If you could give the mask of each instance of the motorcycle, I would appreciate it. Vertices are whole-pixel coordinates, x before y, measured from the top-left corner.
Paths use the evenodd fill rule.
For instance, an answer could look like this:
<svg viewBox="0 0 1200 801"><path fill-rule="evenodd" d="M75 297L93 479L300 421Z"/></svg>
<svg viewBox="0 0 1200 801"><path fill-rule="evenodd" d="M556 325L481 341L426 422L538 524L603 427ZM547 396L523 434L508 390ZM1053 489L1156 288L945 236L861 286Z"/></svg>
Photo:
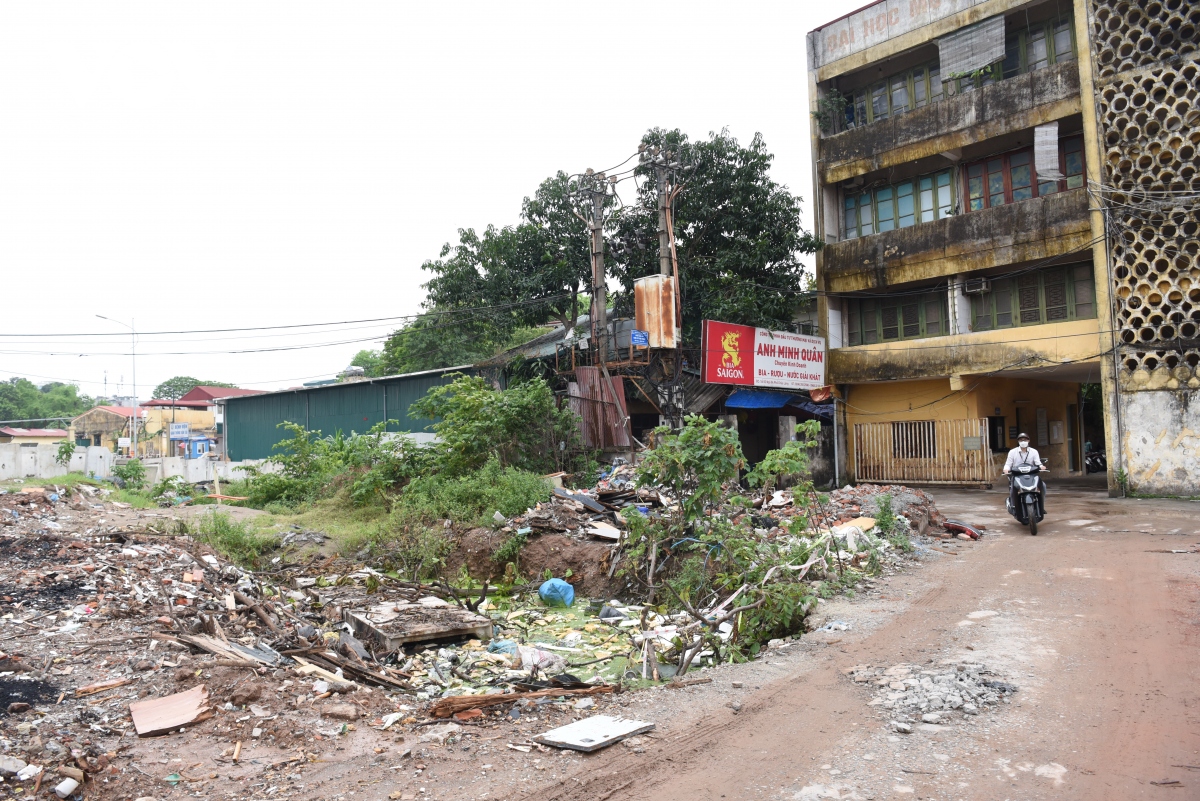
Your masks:
<svg viewBox="0 0 1200 801"><path fill-rule="evenodd" d="M1040 488L1040 473L1048 461L1041 458L1041 464L1037 465L1032 464L1016 465L1009 476L1010 491L1006 501L1006 510L1020 522L1029 526L1031 535L1037 536L1037 525L1044 517L1044 493ZM1017 503L1015 509L1012 498L1014 484L1016 489Z"/></svg>
<svg viewBox="0 0 1200 801"><path fill-rule="evenodd" d="M1090 451L1085 456L1085 469L1087 473L1106 472L1107 468L1106 455L1104 451Z"/></svg>

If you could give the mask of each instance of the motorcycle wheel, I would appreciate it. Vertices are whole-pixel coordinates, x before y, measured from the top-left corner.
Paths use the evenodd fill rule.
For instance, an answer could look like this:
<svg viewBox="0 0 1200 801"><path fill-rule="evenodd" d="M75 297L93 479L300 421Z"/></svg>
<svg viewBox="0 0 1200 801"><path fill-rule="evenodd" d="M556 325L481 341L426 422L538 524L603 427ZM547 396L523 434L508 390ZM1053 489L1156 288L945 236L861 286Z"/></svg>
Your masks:
<svg viewBox="0 0 1200 801"><path fill-rule="evenodd" d="M1037 507L1036 503L1026 505L1026 511L1031 535L1036 536L1038 532L1037 527L1038 518L1037 513Z"/></svg>

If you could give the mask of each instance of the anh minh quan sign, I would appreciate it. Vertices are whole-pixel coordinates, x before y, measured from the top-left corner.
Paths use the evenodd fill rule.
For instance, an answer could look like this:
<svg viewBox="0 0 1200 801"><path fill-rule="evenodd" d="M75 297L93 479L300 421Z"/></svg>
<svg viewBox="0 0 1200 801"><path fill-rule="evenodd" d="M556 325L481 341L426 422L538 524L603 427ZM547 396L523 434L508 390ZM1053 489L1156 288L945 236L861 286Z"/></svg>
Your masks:
<svg viewBox="0 0 1200 801"><path fill-rule="evenodd" d="M824 338L707 320L703 324L703 376L705 382L710 383L802 390L819 388L825 385L825 342Z"/></svg>

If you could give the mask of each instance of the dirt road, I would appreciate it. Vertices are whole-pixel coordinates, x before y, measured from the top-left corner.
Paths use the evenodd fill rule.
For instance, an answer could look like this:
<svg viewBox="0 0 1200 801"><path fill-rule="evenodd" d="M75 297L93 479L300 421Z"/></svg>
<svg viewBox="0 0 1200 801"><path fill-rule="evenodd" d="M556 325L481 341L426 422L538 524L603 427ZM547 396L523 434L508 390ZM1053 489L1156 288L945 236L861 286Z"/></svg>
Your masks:
<svg viewBox="0 0 1200 801"><path fill-rule="evenodd" d="M580 759L567 757L550 784L512 795L494 785L488 798L681 800L738 799L1071 799L1200 798L1200 766L1200 744L1200 505L1183 501L1111 500L1099 492L1062 490L1052 496L1040 536L1032 537L1003 513L1003 492L938 491L934 494L946 515L988 525L986 537L960 557L942 556L919 570L878 584L879 592L824 607L824 612L852 624L848 632L813 637L761 660L743 692L725 681L724 695L697 695L693 712L682 712L641 749L617 747ZM886 715L867 705L872 695L842 673L853 665L935 664L946 659L980 661L1020 688L1008 705L945 725L919 724L913 734L893 733ZM719 702L728 695L741 711ZM479 797L480 789L458 797Z"/></svg>

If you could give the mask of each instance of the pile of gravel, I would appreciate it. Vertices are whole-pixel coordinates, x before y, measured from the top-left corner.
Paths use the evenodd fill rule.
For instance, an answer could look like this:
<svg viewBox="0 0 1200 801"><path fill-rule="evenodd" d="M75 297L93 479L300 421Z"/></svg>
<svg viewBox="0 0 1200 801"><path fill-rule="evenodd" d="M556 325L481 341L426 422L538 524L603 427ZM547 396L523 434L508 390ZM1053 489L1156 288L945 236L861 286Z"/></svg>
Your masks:
<svg viewBox="0 0 1200 801"><path fill-rule="evenodd" d="M869 665L859 665L845 671L855 683L872 685L876 688L875 697L868 705L900 713L923 715L931 713L944 716L955 711L965 715L974 715L1008 699L1018 689L1015 685L1002 681L982 664L964 662L940 665L935 668L910 664L874 667Z"/></svg>

